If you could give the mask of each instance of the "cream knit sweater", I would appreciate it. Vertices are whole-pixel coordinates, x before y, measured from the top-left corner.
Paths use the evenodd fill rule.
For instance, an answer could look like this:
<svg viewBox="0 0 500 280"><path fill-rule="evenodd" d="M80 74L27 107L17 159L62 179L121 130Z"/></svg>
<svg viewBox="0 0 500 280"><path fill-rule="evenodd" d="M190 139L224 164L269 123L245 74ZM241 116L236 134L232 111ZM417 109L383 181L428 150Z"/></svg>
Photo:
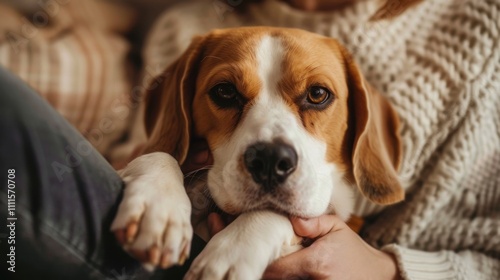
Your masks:
<svg viewBox="0 0 500 280"><path fill-rule="evenodd" d="M403 277L409 279L500 279L500 0L428 0L393 21L368 23L367 19L377 8L377 1L364 1L340 11L317 13L309 13L292 9L282 2L268 1L250 6L241 14L235 12L226 4L239 2L216 0L183 4L172 9L162 16L151 32L145 50L146 71L156 75L175 59L188 45L193 35L204 33L212 29L245 25L264 25L302 28L339 39L353 53L369 82L387 96L398 112L402 122L401 136L404 142L404 158L400 175L405 182L407 195L404 202L384 209L357 197L356 211L358 215L372 216L362 234L365 240L374 246L395 254Z"/></svg>

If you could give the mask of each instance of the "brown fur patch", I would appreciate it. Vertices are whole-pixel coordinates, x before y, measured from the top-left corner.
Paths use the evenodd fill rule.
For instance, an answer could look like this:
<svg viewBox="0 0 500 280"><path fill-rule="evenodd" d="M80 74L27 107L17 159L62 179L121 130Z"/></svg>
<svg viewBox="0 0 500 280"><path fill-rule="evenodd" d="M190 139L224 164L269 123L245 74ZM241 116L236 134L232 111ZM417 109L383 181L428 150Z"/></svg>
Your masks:
<svg viewBox="0 0 500 280"><path fill-rule="evenodd" d="M245 111L241 112L233 109L226 109L222 110L213 104L208 94L211 88L220 83L228 82L235 85L239 93L249 102L257 96L261 88L260 80L257 71L257 62L254 55L256 46L260 38L264 33L264 29L253 32L244 29L240 30L222 30L212 33L207 40L207 50L199 69L199 74L196 83L196 93L193 104L194 129L196 134L205 137L212 150L226 140L234 130ZM220 40L221 36L226 39Z"/></svg>
<svg viewBox="0 0 500 280"><path fill-rule="evenodd" d="M317 139L327 144L327 161L332 162L342 171L347 171L350 165L349 137L347 132L349 116L348 103L348 90L344 68L342 55L339 49L333 48L325 40L334 42L334 40L308 33L298 32L290 36L280 36L288 50L284 59L283 76L279 84L279 89L283 96L288 97L293 111L299 115L306 130ZM292 101L306 92L308 88L313 85L325 87L330 91L334 100L329 106L322 110L308 109L302 110Z"/></svg>

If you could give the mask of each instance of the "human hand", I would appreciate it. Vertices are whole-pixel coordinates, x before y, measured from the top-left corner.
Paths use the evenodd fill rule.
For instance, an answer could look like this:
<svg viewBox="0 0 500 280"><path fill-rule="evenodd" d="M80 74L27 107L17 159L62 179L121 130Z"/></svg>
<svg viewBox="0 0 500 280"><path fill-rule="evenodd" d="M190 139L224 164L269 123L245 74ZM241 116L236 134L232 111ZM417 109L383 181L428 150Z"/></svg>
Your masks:
<svg viewBox="0 0 500 280"><path fill-rule="evenodd" d="M277 260L268 267L262 279L286 279L294 277L302 277L316 279L399 279L398 269L395 260L390 254L377 250L366 243L341 220L333 215L325 215L320 217L306 220L298 218L290 218L296 235L316 240L308 247Z"/></svg>

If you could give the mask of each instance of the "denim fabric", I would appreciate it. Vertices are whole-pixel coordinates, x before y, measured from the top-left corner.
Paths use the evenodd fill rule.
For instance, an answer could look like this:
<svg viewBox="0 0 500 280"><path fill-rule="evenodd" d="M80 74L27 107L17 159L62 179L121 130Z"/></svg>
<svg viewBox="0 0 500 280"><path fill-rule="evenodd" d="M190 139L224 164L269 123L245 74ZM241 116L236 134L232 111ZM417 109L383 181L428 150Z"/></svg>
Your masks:
<svg viewBox="0 0 500 280"><path fill-rule="evenodd" d="M7 275L7 279L145 279L151 276L142 269L139 264L125 253L117 244L109 228L122 195L123 183L115 171L99 153L93 148L89 142L29 87L11 73L0 67L0 213L1 275ZM9 230L6 226L8 217L15 217L15 273L8 271L7 255L12 244L8 244ZM15 169L15 216L8 216L7 205L7 183L8 169ZM158 279L179 279L189 263L183 268L157 272L153 278ZM195 251L200 251L203 245L197 237L191 255L196 255Z"/></svg>

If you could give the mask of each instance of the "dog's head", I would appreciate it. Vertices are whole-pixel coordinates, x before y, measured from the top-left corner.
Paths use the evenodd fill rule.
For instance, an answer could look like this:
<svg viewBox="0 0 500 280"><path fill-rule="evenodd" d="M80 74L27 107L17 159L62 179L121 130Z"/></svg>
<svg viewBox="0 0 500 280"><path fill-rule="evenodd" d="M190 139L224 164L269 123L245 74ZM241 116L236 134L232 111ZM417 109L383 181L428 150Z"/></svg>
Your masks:
<svg viewBox="0 0 500 280"><path fill-rule="evenodd" d="M232 214L259 208L272 208L294 215L306 217L333 211L345 218L351 210L351 186L356 185L367 198L379 204L388 204L403 200L404 193L398 180L397 173L401 152L397 116L390 104L365 81L359 69L345 49L335 40L300 30L262 27L215 30L206 36L195 38L188 49L156 82L147 96L146 125L149 141L146 152L161 151L171 153L181 164L186 158L191 137L205 138L213 155L214 165L208 176L208 185L213 198L220 208Z"/></svg>

